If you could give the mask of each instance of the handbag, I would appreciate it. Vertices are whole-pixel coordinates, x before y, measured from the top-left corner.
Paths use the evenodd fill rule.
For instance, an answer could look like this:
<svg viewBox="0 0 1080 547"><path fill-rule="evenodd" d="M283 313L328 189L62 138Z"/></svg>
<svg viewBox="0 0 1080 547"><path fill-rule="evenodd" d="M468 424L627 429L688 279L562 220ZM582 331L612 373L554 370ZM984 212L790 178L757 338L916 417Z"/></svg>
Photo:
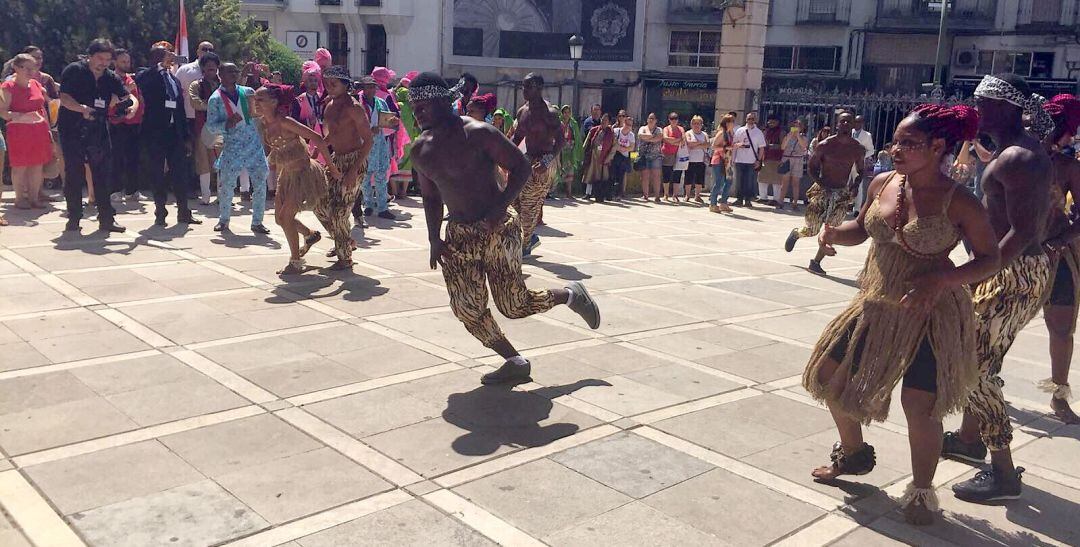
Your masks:
<svg viewBox="0 0 1080 547"><path fill-rule="evenodd" d="M633 164L633 169L636 171L640 171L646 169L648 163L644 156L639 153Z"/></svg>
<svg viewBox="0 0 1080 547"><path fill-rule="evenodd" d="M778 165L777 169L777 173L781 175L789 174L791 167L790 160L786 159Z"/></svg>
<svg viewBox="0 0 1080 547"><path fill-rule="evenodd" d="M684 171L688 169L690 157L688 148L686 144L681 144L677 150L675 163L673 167L673 171Z"/></svg>

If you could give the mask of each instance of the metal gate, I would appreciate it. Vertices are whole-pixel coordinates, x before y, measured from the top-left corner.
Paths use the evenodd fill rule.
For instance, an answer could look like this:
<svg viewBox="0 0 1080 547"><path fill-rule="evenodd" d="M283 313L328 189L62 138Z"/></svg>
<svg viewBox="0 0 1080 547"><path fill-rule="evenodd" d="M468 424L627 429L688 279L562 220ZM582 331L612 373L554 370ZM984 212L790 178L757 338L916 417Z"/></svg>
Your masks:
<svg viewBox="0 0 1080 547"><path fill-rule="evenodd" d="M828 125L835 129L835 118L841 110L848 110L864 118L864 128L872 134L875 144L875 149L880 150L891 140L894 129L914 106L928 102L936 102L926 96L830 92L812 92L805 90L759 91L756 102L762 124L770 116L777 116L783 125L798 117L807 123L808 137L812 139L823 126ZM966 102L962 97L952 96L941 102L952 104Z"/></svg>

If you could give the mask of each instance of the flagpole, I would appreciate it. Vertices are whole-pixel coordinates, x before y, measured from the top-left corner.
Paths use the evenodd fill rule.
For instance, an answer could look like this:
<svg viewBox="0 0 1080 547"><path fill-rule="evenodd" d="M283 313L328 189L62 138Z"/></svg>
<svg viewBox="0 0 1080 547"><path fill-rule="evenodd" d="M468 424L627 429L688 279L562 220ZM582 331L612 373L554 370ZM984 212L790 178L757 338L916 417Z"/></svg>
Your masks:
<svg viewBox="0 0 1080 547"><path fill-rule="evenodd" d="M186 21L186 14L183 0L179 0L179 6L178 29L175 45L175 54L181 57L188 58L189 54L188 33Z"/></svg>

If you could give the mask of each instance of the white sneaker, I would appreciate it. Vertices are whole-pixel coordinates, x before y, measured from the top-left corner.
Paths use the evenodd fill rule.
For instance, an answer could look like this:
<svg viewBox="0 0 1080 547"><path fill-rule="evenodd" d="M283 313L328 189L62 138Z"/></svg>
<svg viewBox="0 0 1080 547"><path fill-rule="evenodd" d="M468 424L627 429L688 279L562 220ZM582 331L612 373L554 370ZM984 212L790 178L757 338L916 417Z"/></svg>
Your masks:
<svg viewBox="0 0 1080 547"><path fill-rule="evenodd" d="M138 192L129 195L125 195L124 197L125 201L134 203L139 201L141 196Z"/></svg>
<svg viewBox="0 0 1080 547"><path fill-rule="evenodd" d="M123 192L121 191L119 192L115 192L112 194L110 196L111 201L118 202L119 202L123 201L125 196Z"/></svg>

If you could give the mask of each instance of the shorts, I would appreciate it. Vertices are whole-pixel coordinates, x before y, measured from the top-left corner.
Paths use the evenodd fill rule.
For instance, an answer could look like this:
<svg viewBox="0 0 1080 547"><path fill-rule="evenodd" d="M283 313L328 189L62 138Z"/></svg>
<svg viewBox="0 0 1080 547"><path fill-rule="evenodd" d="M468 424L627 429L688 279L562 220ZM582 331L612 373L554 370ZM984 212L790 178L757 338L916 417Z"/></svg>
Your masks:
<svg viewBox="0 0 1080 547"><path fill-rule="evenodd" d="M656 157L657 158L645 159L645 169L650 169L654 170L662 168L662 158Z"/></svg>
<svg viewBox="0 0 1080 547"><path fill-rule="evenodd" d="M685 174L684 183L691 185L703 185L705 180L705 162L690 162Z"/></svg>
<svg viewBox="0 0 1080 547"><path fill-rule="evenodd" d="M800 156L795 157L786 157L780 162L788 161L790 165L790 170L786 173L779 176L793 176L797 179L803 175L804 167L804 157Z"/></svg>
<svg viewBox="0 0 1080 547"><path fill-rule="evenodd" d="M927 337L924 336L904 375L902 383L903 387L930 393L937 393L937 366L936 359ZM843 362L845 355L845 350L849 344L854 325L835 344L828 357L837 362ZM859 363L865 340L863 338L855 348L856 353L854 363Z"/></svg>
<svg viewBox="0 0 1080 547"><path fill-rule="evenodd" d="M674 166L662 165L662 182L666 184L679 184L683 175L683 171L675 171Z"/></svg>
<svg viewBox="0 0 1080 547"><path fill-rule="evenodd" d="M1075 281L1072 276L1072 273L1065 258L1060 258L1058 263L1047 305L1072 307L1076 305L1075 288Z"/></svg>

